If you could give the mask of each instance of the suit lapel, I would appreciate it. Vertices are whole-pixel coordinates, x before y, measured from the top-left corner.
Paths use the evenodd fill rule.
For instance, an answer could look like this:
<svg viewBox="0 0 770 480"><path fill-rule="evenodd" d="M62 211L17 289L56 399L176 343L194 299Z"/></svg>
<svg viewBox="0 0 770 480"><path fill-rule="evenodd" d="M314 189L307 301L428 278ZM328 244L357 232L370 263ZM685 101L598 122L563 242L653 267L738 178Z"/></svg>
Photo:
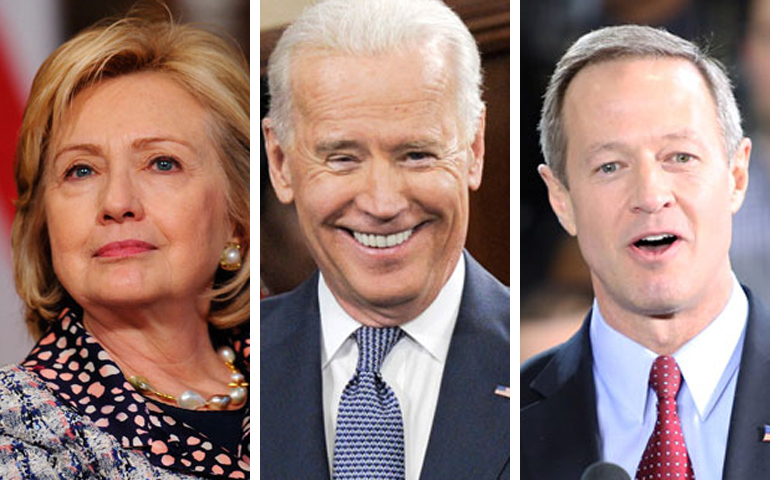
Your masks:
<svg viewBox="0 0 770 480"><path fill-rule="evenodd" d="M262 336L263 346L261 353L261 429L262 479L290 479L329 480L329 469L325 438L321 380L321 345L320 322L317 295L317 284L318 278L317 274L282 301L279 307L270 313L271 327L270 337ZM265 338L270 338L270 344L265 344Z"/></svg>
<svg viewBox="0 0 770 480"><path fill-rule="evenodd" d="M735 479L766 478L770 473L770 443L762 442L763 426L770 423L770 382L767 377L770 372L770 353L768 346L770 335L770 312L747 291L749 299L749 316L730 423L723 478L729 480Z"/></svg>
<svg viewBox="0 0 770 480"><path fill-rule="evenodd" d="M443 480L451 478L464 478L480 480L497 479L506 468L510 456L509 437L510 399L494 394L496 385L510 385L509 330L490 319L504 317L509 310L508 301L487 296L501 287L488 284L490 280L470 257L466 256L467 268L463 298L449 349L434 420L420 478L424 480ZM501 328L500 332L491 332L496 328Z"/></svg>
<svg viewBox="0 0 770 480"><path fill-rule="evenodd" d="M589 333L590 313L580 331L561 348L528 386L543 398L521 410L521 432L522 478L575 478L591 464L599 460L601 456L595 404L595 394Z"/></svg>

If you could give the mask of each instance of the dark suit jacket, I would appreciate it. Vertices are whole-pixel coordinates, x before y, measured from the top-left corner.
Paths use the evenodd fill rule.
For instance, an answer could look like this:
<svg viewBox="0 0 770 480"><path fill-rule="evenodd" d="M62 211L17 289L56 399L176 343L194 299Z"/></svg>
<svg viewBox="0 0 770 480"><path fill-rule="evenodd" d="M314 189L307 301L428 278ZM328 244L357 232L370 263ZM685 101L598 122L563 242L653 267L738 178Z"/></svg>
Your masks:
<svg viewBox="0 0 770 480"><path fill-rule="evenodd" d="M509 478L509 430L510 400L493 393L497 384L509 385L509 328L510 318L509 291L466 254L466 279L458 317L449 348L432 429L421 474L421 480L486 480ZM261 373L260 384L261 406L261 479L266 480L329 480L322 400L321 335L317 289L318 275L316 275L288 294L265 300L261 304Z"/></svg>
<svg viewBox="0 0 770 480"><path fill-rule="evenodd" d="M528 361L521 369L521 479L577 479L590 464L601 459L601 440L598 432L591 348L589 337L590 313L580 331L567 342ZM746 289L749 300L749 318L731 417L723 476L727 480L740 480L770 477L770 443L761 442L763 426L770 421L770 312Z"/></svg>

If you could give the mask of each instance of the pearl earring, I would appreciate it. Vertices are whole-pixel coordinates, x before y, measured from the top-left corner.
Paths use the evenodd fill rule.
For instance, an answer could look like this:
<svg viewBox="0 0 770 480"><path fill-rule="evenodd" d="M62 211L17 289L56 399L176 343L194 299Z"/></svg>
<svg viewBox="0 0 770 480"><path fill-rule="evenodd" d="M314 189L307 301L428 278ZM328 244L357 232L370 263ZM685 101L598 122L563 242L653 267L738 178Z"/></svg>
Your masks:
<svg viewBox="0 0 770 480"><path fill-rule="evenodd" d="M225 270L230 271L236 271L240 269L242 265L241 245L236 242L228 242L223 251L220 261L220 267Z"/></svg>

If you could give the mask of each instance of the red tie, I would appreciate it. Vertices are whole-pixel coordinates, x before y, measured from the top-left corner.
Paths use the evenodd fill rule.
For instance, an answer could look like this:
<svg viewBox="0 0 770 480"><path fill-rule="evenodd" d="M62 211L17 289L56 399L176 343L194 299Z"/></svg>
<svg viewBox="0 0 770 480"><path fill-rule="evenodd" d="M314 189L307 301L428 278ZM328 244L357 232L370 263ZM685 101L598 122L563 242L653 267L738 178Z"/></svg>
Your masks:
<svg viewBox="0 0 770 480"><path fill-rule="evenodd" d="M670 356L660 356L654 361L650 374L649 382L658 397L658 413L654 430L648 442L637 470L636 480L675 479L694 479L695 477L685 443L677 411L676 397L681 385L681 373L675 359Z"/></svg>

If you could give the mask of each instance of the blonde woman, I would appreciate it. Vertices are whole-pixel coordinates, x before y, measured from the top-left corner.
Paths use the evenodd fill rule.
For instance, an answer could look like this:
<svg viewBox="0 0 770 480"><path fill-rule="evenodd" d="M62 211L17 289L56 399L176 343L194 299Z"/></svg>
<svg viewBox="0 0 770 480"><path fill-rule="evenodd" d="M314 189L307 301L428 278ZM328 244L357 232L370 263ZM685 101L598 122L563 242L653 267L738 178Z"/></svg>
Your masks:
<svg viewBox="0 0 770 480"><path fill-rule="evenodd" d="M249 467L248 435L249 297L249 75L244 55L219 36L154 15L136 14L83 32L56 50L39 69L29 97L15 160L15 178L19 194L12 236L17 291L25 303L27 325L38 342L24 362L0 370L0 478L248 478Z"/></svg>

